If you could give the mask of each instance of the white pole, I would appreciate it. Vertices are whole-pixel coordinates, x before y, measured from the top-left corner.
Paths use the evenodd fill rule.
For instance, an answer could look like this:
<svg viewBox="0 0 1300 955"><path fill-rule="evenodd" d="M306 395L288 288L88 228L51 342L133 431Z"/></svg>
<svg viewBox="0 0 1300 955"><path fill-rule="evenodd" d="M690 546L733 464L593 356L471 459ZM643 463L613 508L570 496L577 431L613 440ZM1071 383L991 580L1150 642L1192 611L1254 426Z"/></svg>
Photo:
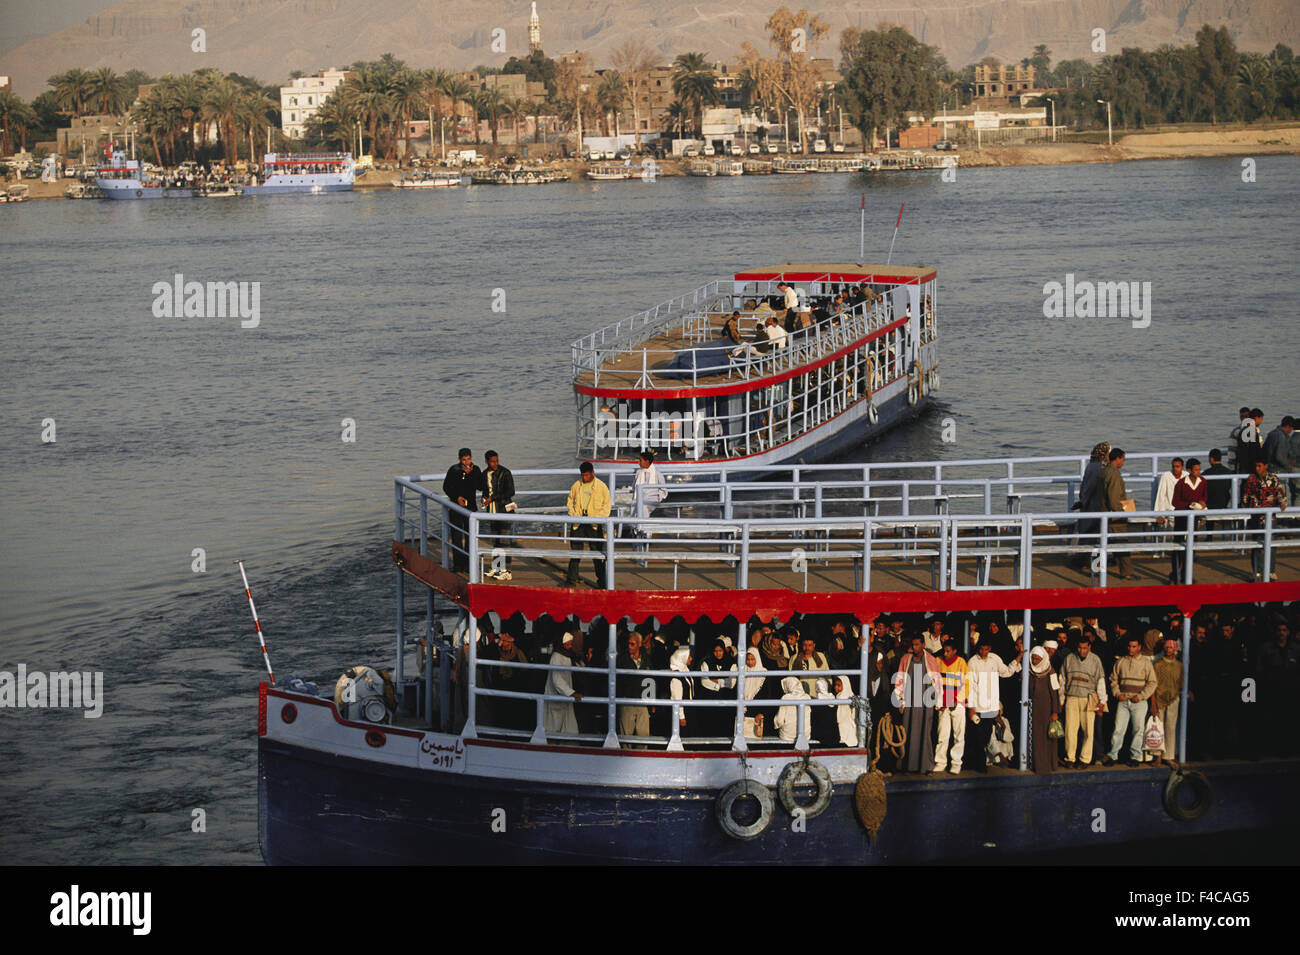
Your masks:
<svg viewBox="0 0 1300 955"><path fill-rule="evenodd" d="M245 588L259 641L271 684L275 682L266 646L247 579L242 560L237 560Z"/></svg>

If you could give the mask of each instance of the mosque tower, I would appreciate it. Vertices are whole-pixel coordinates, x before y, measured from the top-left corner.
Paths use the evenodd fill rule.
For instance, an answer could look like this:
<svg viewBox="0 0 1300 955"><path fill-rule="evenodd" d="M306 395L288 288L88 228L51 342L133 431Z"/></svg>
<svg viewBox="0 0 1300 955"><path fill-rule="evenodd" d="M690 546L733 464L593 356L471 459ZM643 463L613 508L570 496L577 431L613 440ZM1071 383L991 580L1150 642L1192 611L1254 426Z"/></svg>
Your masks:
<svg viewBox="0 0 1300 955"><path fill-rule="evenodd" d="M541 50L540 27L539 18L536 7L536 0L531 3L531 11L529 22L528 36L530 53Z"/></svg>

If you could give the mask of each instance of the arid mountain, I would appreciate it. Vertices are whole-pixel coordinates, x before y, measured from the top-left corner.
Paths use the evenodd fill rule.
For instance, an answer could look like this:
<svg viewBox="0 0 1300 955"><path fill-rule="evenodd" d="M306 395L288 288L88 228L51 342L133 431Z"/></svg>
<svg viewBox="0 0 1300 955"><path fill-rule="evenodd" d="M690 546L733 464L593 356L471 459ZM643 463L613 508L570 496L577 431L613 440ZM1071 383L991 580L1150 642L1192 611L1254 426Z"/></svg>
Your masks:
<svg viewBox="0 0 1300 955"><path fill-rule="evenodd" d="M9 74L18 93L29 97L43 90L48 76L71 67L139 68L154 74L186 72L206 65L241 72L271 83L284 82L291 69L313 71L391 52L414 65L464 69L479 64L501 65L508 55L527 52L528 1L507 0L125 0L84 21L0 54L0 74ZM1279 41L1300 48L1300 5L1294 0L894 0L885 4L865 0L823 0L805 5L833 27L814 53L838 59L838 33L847 26L871 28L882 22L902 24L923 41L938 46L954 67L991 55L1014 62L1028 55L1035 44L1046 43L1055 60L1091 56L1092 30L1105 29L1108 53L1127 45L1152 49L1164 43L1188 44L1201 24L1227 25L1241 49L1268 50ZM731 59L746 39L765 47L764 23L780 0L543 0L539 4L543 46L550 56L576 49L589 50L598 66L607 65L610 52L628 38L641 38L667 61L682 51L703 51L712 59ZM192 52L191 30L206 30L206 53ZM504 29L505 52L493 51L493 30Z"/></svg>

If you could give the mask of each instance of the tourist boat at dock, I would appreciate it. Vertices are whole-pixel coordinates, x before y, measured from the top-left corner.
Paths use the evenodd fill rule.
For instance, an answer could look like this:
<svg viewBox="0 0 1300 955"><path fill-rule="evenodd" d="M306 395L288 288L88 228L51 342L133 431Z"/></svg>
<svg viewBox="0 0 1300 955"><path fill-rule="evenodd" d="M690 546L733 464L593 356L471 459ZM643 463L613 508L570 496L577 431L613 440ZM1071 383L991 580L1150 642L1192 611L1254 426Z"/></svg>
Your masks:
<svg viewBox="0 0 1300 955"><path fill-rule="evenodd" d="M355 165L351 153L269 153L264 155L260 181L243 187L245 195L250 196L301 193L314 194L352 190L355 176Z"/></svg>
<svg viewBox="0 0 1300 955"><path fill-rule="evenodd" d="M211 188L224 189L238 188L237 196L258 196L299 193L314 194L353 190L354 164L350 153L268 154L264 156L260 179L246 184L211 183ZM209 185L192 179L185 187L169 185L167 179L148 173L140 161L126 158L124 151L114 150L96 169L95 182L107 198L118 200L201 197L209 194Z"/></svg>
<svg viewBox="0 0 1300 955"><path fill-rule="evenodd" d="M716 177L718 174L718 168L715 162L702 160L698 160L688 164L686 168L686 175L696 177Z"/></svg>
<svg viewBox="0 0 1300 955"><path fill-rule="evenodd" d="M614 461L596 466L617 508L575 531L564 505L575 471L516 469L514 512L467 511L442 493L442 471L396 478L392 552L396 588L393 667L350 666L323 695L297 678L261 684L258 711L259 839L264 859L271 864L590 863L657 864L856 864L997 861L1005 855L1265 829L1290 819L1300 760L1187 762L1188 735L1207 731L1199 699L1192 703L1192 614L1220 606L1300 600L1300 536L1292 513L1236 507L1242 475L1230 476L1231 506L1172 533L1149 505L1167 454L1130 453L1125 472L1139 502L1122 527L1112 514L1074 511L1087 458L1066 457L792 466L757 482L743 463L711 464L714 482L682 490L671 475L699 464L665 464L662 484L635 484L635 469ZM1177 626L1186 668L1173 764L1032 773L1029 668L1018 675L1019 710L1005 714L1014 739L1011 767L972 773L886 777L877 766L866 694L869 644L806 676L849 681L848 695L751 699L750 683L789 675L750 669L743 652L731 672L662 666L667 651L724 636L742 649L758 624L799 622L805 633L827 633L832 619L866 629L882 614L1002 614L1030 650L1051 636L1047 624L1102 609L1152 615L1175 606L1186 615ZM567 587L564 566L584 542L603 561L602 578ZM620 637L630 627L654 639L641 667L620 656ZM760 731L756 716L770 704L788 710L782 735ZM623 707L654 707L646 730L622 728ZM1108 578L1107 559L1121 552L1134 560L1133 580ZM492 634L508 632L531 657L502 656ZM1168 553L1184 551L1184 578L1167 585ZM835 707L836 738L822 734L821 707ZM1263 560L1262 582L1251 582L1251 553Z"/></svg>
<svg viewBox="0 0 1300 955"><path fill-rule="evenodd" d="M140 160L127 159L124 150L110 150L107 157L97 165L94 180L103 197L116 200L133 200L171 198L193 198L196 192L192 186L180 186L170 185L155 174L149 174Z"/></svg>
<svg viewBox="0 0 1300 955"><path fill-rule="evenodd" d="M634 463L641 448L652 448L663 462L687 460L698 464L742 460L754 466L821 460L874 439L929 408L940 385L935 268L892 265L790 264L748 269L711 282L603 328L571 344L577 423L577 457L587 460ZM835 295L865 287L867 300L787 334L775 344L762 331L770 316L785 321L780 284L794 287L809 307L830 312ZM724 326L735 311L739 341L724 337Z"/></svg>

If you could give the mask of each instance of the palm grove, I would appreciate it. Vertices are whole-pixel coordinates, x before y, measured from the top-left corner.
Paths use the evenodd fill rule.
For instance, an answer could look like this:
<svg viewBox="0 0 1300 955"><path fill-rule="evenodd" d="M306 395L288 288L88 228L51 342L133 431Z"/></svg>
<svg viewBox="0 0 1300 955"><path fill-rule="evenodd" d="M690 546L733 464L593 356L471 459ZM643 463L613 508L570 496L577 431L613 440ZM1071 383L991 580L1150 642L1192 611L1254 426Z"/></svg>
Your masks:
<svg viewBox="0 0 1300 955"><path fill-rule="evenodd" d="M552 60L540 51L508 60L502 68L479 66L477 75L520 74L544 85L543 98L515 98L489 83L472 84L465 75L434 68L416 69L390 54L350 65L351 75L309 120L305 146L346 149L357 143L380 158L393 159L411 154L411 120L429 117L437 129L448 119L452 143L458 142L461 118L471 119L475 142L481 142L480 120L485 120L494 144L505 127L520 141L520 127L532 117L534 142L540 137L543 116L553 116L573 130L598 128L607 134L617 132L628 114L637 130L648 72L657 62L642 42L633 39L613 52L613 66L595 79L581 75L573 63ZM1300 61L1281 43L1269 54L1239 52L1227 30L1206 25L1188 47L1126 48L1095 63L1076 58L1051 67L1050 51L1040 45L1021 63L1036 66L1036 86L1060 88L1052 97L1056 124L1082 128L1104 123L1105 110L1096 100L1110 101L1117 125L1137 128L1156 123L1285 120L1300 117ZM836 103L871 143L882 129L905 129L910 115L933 115L942 106L958 107L972 98L976 63L954 72L939 52L898 26L843 30L839 42L841 82L829 88L812 69L811 54L830 30L814 16L782 7L766 22L771 56L744 44L737 80L743 103L768 121L797 123L799 139L814 113ZM278 132L278 89L244 76L208 69L155 81L137 69L122 75L107 68L90 71L72 69L49 78L50 89L27 104L9 89L0 90L0 151L7 155L37 139L53 139L56 126L86 114L131 114L158 163L172 164L188 159L253 157L267 130ZM669 131L700 136L704 110L720 101L717 77L703 51L678 55L672 65L673 102L666 108ZM138 87L152 83L145 96L136 99Z"/></svg>

